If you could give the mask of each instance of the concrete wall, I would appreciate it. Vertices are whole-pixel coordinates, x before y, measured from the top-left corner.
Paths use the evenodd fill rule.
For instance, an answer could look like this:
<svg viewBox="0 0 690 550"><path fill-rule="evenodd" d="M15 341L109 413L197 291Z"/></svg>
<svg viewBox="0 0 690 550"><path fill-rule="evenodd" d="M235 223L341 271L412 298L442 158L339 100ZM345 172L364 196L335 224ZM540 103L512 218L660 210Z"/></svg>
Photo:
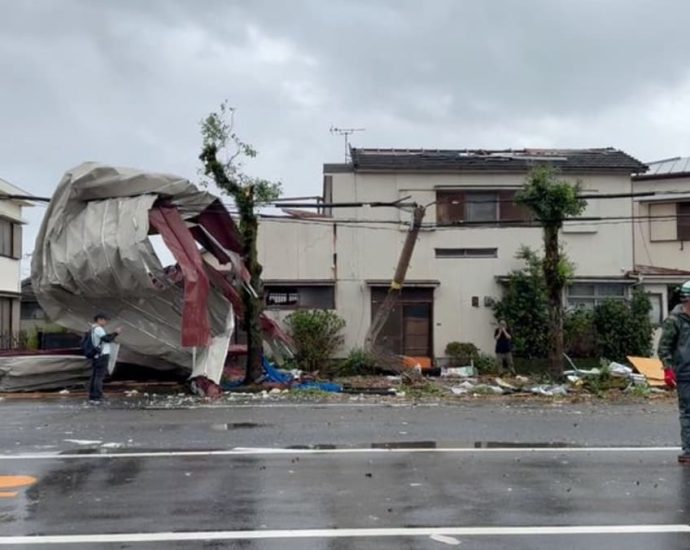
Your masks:
<svg viewBox="0 0 690 550"><path fill-rule="evenodd" d="M639 265L669 268L690 271L690 255L687 250L690 243L677 240L676 219L676 207L674 203L645 202L643 197L634 201L634 212L636 216L644 217L649 216L669 216L669 219L654 220L646 219L639 220L634 224L635 248L635 263ZM646 180L634 182L634 191L664 193L676 191L682 191L690 194L690 177L661 180Z"/></svg>

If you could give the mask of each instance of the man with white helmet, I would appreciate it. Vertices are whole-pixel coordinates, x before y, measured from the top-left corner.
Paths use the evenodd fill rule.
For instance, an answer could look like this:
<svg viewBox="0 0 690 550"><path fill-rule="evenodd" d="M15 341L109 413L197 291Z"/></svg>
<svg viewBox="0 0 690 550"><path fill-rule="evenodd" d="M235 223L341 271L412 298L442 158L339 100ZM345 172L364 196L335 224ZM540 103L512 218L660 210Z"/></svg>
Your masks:
<svg viewBox="0 0 690 550"><path fill-rule="evenodd" d="M662 333L658 347L658 355L663 364L665 381L669 387L677 387L681 431L682 453L678 458L679 463L690 464L690 281L686 281L680 288L680 306L674 309L663 324Z"/></svg>

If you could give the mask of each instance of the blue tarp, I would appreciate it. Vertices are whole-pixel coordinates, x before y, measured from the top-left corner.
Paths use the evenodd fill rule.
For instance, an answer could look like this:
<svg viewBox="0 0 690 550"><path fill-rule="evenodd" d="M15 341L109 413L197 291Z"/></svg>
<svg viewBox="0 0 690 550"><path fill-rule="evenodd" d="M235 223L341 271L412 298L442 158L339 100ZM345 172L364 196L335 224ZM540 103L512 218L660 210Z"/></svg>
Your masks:
<svg viewBox="0 0 690 550"><path fill-rule="evenodd" d="M289 385L293 388L307 390L317 390L327 392L340 393L343 389L341 385L331 382L321 382L315 381L303 382L298 384L292 385L295 379L290 373L279 369L264 357L262 361L264 372L264 377L263 381L278 384ZM225 390L231 390L241 386L243 381L226 383L221 386Z"/></svg>

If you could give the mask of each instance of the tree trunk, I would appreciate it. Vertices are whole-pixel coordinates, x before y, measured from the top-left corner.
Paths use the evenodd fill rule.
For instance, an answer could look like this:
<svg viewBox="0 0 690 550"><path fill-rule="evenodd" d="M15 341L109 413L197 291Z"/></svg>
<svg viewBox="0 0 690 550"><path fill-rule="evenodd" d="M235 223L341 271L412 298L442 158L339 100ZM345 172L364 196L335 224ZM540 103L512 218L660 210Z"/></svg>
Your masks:
<svg viewBox="0 0 690 550"><path fill-rule="evenodd" d="M263 309L263 286L261 278L262 267L258 260L257 244L258 230L258 220L251 207L251 214L245 214L241 221L243 241L245 256L245 264L250 274L250 285L256 293L256 296L245 288L242 293L245 310L245 315L243 323L247 338L247 358L245 376L245 384L250 384L258 382L263 374L262 358L263 352L263 338L260 319Z"/></svg>
<svg viewBox="0 0 690 550"><path fill-rule="evenodd" d="M563 357L564 349L563 326L563 304L562 300L563 286L563 280L559 271L560 265L559 234L559 226L545 226L544 231L545 254L543 268L546 285L549 308L549 324L548 328L549 342L549 369L551 376L555 379L560 379L563 374Z"/></svg>

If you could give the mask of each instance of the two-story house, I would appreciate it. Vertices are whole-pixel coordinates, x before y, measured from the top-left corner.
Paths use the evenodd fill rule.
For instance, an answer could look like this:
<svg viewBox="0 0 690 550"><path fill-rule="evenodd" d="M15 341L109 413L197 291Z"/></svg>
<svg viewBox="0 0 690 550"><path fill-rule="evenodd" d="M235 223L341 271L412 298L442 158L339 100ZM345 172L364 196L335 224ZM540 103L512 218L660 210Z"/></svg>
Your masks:
<svg viewBox="0 0 690 550"><path fill-rule="evenodd" d="M449 150L351 149L351 162L324 165L324 203L414 202L427 206L425 222L412 258L400 306L392 314L384 330L390 349L409 356L440 357L449 341L473 342L485 351L492 351L494 324L492 302L502 294L501 283L510 272L523 266L515 256L522 245L541 248L542 229L526 222L528 213L512 200L532 167L542 164L552 165L568 182L580 181L586 195L621 194L621 198L591 199L583 216L627 219L629 223L568 222L563 231L565 251L576 266L576 277L565 298L572 305L593 305L608 297L624 298L639 280L630 276L635 262L630 219L633 211L631 174L644 172L647 166L621 151L609 148L569 150L540 149L491 151ZM373 314L385 295L401 249L411 214L410 209L373 207L325 208L322 218L265 220L260 227L260 255L265 268L267 305L281 314L300 307L333 307L346 321L346 347L361 346Z"/></svg>
<svg viewBox="0 0 690 550"><path fill-rule="evenodd" d="M22 242L22 208L30 205L26 201L7 198L14 196L27 196L27 193L6 181L0 178L0 349L12 347L18 334L20 322L21 272Z"/></svg>
<svg viewBox="0 0 690 550"><path fill-rule="evenodd" d="M686 251L686 247L690 248L690 157L677 157L648 163L649 169L646 173L633 176L633 186L636 196L633 203L635 220L633 227L635 273L645 284L652 298L655 321L660 322L667 313L678 303L677 288L681 283L690 279L690 249ZM654 195L644 196L646 192Z"/></svg>

